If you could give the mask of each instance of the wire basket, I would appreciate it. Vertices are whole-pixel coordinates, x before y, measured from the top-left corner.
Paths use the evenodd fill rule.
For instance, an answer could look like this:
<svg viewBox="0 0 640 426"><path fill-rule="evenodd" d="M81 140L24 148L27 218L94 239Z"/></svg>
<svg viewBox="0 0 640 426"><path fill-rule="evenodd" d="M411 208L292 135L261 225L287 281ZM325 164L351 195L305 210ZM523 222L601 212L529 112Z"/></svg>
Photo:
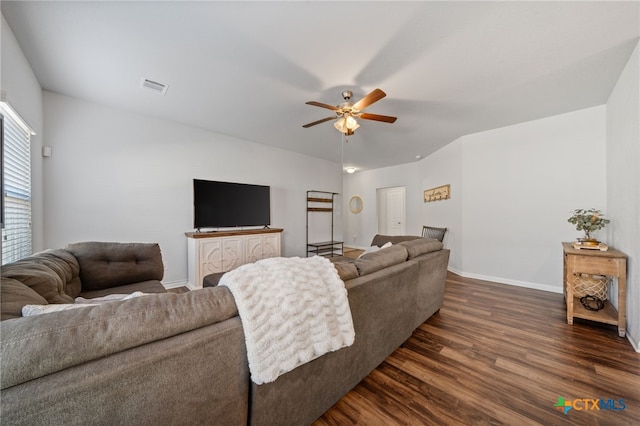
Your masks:
<svg viewBox="0 0 640 426"><path fill-rule="evenodd" d="M574 278L573 295L576 297L581 297L589 295L594 296L602 300L607 300L608 296L607 291L608 277L599 275L579 273L575 273Z"/></svg>

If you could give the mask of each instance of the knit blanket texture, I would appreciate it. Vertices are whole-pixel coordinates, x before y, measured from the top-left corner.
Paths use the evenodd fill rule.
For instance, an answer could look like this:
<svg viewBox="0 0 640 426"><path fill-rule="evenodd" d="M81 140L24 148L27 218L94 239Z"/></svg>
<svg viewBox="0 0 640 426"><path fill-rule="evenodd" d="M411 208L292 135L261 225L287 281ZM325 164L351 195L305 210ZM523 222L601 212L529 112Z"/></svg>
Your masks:
<svg viewBox="0 0 640 426"><path fill-rule="evenodd" d="M252 381L257 384L270 383L281 375L324 354L353 344L355 335L346 289L335 268L328 259L318 256L306 258L270 258L244 265L223 275L219 284L229 288L234 297L243 326Z"/></svg>

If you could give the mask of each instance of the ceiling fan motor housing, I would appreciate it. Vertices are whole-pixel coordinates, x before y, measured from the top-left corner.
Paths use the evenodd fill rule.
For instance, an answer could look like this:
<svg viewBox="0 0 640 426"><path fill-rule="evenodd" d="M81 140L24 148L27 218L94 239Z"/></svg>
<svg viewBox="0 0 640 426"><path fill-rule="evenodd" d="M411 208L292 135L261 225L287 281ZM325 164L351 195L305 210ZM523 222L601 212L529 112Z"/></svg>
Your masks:
<svg viewBox="0 0 640 426"><path fill-rule="evenodd" d="M341 103L337 106L338 110L336 110L336 115L341 116L346 113L355 113L355 110L352 109L353 105L354 104L348 101L346 101Z"/></svg>

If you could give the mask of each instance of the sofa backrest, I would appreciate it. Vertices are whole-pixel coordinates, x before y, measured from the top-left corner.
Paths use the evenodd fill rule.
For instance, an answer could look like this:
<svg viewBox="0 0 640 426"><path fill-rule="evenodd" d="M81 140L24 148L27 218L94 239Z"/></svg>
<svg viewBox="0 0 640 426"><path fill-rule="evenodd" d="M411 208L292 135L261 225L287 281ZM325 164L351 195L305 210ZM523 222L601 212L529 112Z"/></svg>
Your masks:
<svg viewBox="0 0 640 426"><path fill-rule="evenodd" d="M372 246L376 246L380 247L389 242L390 242L394 245L399 245L405 247L408 252L408 259L412 259L418 256L443 249L443 244L438 240L416 236L407 235L395 236L376 234L372 241Z"/></svg>
<svg viewBox="0 0 640 426"><path fill-rule="evenodd" d="M399 245L393 245L389 247L381 249L375 252L365 254L353 262L358 270L359 276L367 275L390 266L398 264L406 261L408 256L407 248Z"/></svg>
<svg viewBox="0 0 640 426"><path fill-rule="evenodd" d="M423 238L418 236L404 235L396 235L392 236L390 235L376 234L373 239L371 245L374 246L382 247L385 243L390 242L394 245L402 242L416 239Z"/></svg>
<svg viewBox="0 0 640 426"><path fill-rule="evenodd" d="M408 252L408 259L412 259L425 254L433 252L442 250L444 246L442 242L434 239L424 238L421 237L416 239L404 241L397 244L406 248Z"/></svg>
<svg viewBox="0 0 640 426"><path fill-rule="evenodd" d="M0 348L0 382L3 389L49 374L133 348L232 318L238 315L234 299L227 287L215 287L196 290L181 294L169 293L148 295L121 301L117 301L41 315L25 317L18 320L7 320L2 325L2 344Z"/></svg>
<svg viewBox="0 0 640 426"><path fill-rule="evenodd" d="M98 290L150 280L159 280L163 279L164 269L160 248L157 243L128 243L106 242L82 242L67 245L66 249L75 256L80 267L80 279L82 283L82 291Z"/></svg>
<svg viewBox="0 0 640 426"><path fill-rule="evenodd" d="M373 238L372 245L379 247L391 242L391 246L370 252L366 252L356 259L346 257L342 256L334 258L330 258L338 272L341 279L345 281L373 273L380 270L415 258L430 253L439 251L443 249L443 244L437 240L415 236L391 236L378 234Z"/></svg>

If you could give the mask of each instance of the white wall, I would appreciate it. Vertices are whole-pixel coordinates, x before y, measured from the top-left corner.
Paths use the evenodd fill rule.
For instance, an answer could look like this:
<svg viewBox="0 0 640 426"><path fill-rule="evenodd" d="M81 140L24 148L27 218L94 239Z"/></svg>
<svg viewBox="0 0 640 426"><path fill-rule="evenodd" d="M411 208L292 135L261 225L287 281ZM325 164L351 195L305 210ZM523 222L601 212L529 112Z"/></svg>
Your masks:
<svg viewBox="0 0 640 426"><path fill-rule="evenodd" d="M607 230L607 240L616 248L628 255L627 322L627 333L636 350L640 352L640 179L640 42L636 47L608 100L607 107L607 208L612 221Z"/></svg>
<svg viewBox="0 0 640 426"><path fill-rule="evenodd" d="M605 168L606 106L599 106L587 109L466 136L462 140L462 168L463 194L462 233L464 256L462 266L463 273L470 276L559 292L562 290L562 255L561 242L575 240L580 234L566 221L573 209L595 207L606 211L606 173Z"/></svg>
<svg viewBox="0 0 640 426"><path fill-rule="evenodd" d="M41 152L43 137L43 115L42 94L41 87L3 15L0 22L1 30L0 67L0 89L6 93L7 99L12 106L21 116L38 134L31 137L32 201L32 221L33 251L40 251L44 247L43 236L43 187L42 160Z"/></svg>
<svg viewBox="0 0 640 426"><path fill-rule="evenodd" d="M423 224L449 227L444 245L451 250L450 269L462 275L557 292L562 292L562 241L574 240L580 234L566 221L573 209L594 207L606 210L605 158L606 106L600 106L587 109L462 137L419 162L382 169L360 172L344 178L345 198L357 193L365 198L365 208L359 218L348 217L345 223L345 236L359 235L358 245L367 245L376 231L375 202L375 188L407 185L407 234L419 233ZM423 203L422 190L445 184L451 184L451 200Z"/></svg>
<svg viewBox="0 0 640 426"><path fill-rule="evenodd" d="M339 192L342 186L341 165L175 123L86 102L44 91L46 144L52 147L53 156L45 159L44 169L45 189L45 243L47 247L60 247L75 241L136 241L159 242L166 268L164 284L181 283L187 280L187 242L184 232L193 231L192 178L270 185L272 204L272 226L285 228L283 235L283 256L305 256L306 190L315 189Z"/></svg>
<svg viewBox="0 0 640 426"><path fill-rule="evenodd" d="M463 257L462 234L463 192L462 169L462 139L457 139L421 161L419 166L422 185L420 191L448 184L450 185L450 199L429 202L420 204L420 226L424 225L448 228L444 240L445 247L451 249L449 264L450 270L461 274Z"/></svg>
<svg viewBox="0 0 640 426"><path fill-rule="evenodd" d="M418 172L417 163L409 163L402 165L389 167L367 171L363 171L344 175L343 184L343 205L348 206L349 199L354 195L359 195L363 200L363 210L358 214L351 213L348 208L344 209L344 226L345 244L354 247L369 247L373 238L377 232L378 225L377 218L377 205L376 190L381 188L398 187L404 186L406 190L406 234L419 235L422 226L419 222L419 208L422 202L421 185Z"/></svg>

